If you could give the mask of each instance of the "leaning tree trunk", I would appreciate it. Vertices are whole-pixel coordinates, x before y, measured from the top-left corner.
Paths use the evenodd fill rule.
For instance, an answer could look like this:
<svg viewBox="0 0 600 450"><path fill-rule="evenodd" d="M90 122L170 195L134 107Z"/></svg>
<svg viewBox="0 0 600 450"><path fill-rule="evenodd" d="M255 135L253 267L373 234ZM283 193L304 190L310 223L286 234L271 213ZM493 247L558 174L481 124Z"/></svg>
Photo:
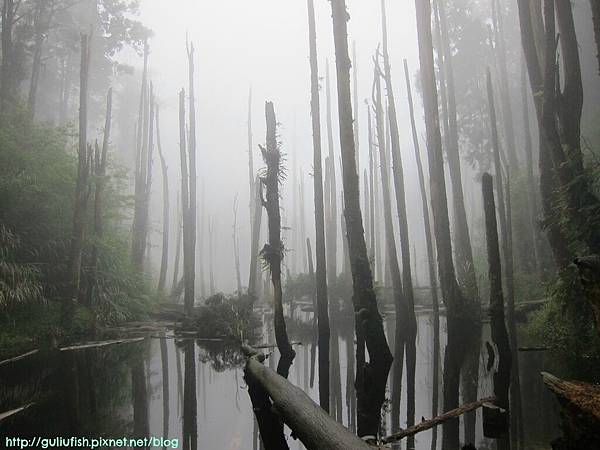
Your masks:
<svg viewBox="0 0 600 450"><path fill-rule="evenodd" d="M79 133L78 156L77 175L71 244L70 273L70 284L69 295L71 304L66 310L70 310L81 297L81 276L84 238L88 201L90 192L89 179L92 160L92 147L87 143L88 97L88 90L90 55L89 35L81 35L80 97L79 120Z"/></svg>
<svg viewBox="0 0 600 450"><path fill-rule="evenodd" d="M460 374L464 356L464 349L477 336L478 330L476 325L477 313L473 310L472 303L465 298L456 280L452 255L452 249L445 183L444 166L439 125L439 116L433 58L431 24L431 6L429 0L415 0L419 49L427 141L430 180L431 186L432 205L440 281L443 298L447 308L448 343L446 349L444 364L444 410L450 410L458 407ZM459 421L454 419L444 423L443 448L447 450L459 449Z"/></svg>
<svg viewBox="0 0 600 450"><path fill-rule="evenodd" d="M373 279L365 244L359 193L359 179L356 169L356 162L352 122L353 124L350 88L350 61L348 53L347 26L348 13L346 9L345 0L331 0L332 10L337 76L338 106L344 197L347 235L353 282L353 300L356 317L357 351L357 378L356 382L357 400L357 432L360 437L377 436L380 424L381 408L385 400L385 390L387 378L393 359L388 346L383 327L383 322L378 310L376 297L373 287ZM365 360L364 344L369 354L369 364Z"/></svg>
<svg viewBox="0 0 600 450"><path fill-rule="evenodd" d="M393 161L393 171L396 202L399 224L402 260L402 275L403 293L407 307L404 333L406 337L404 341L406 348L407 382L407 427L414 426L415 416L415 383L416 361L416 344L417 324L414 309L414 294L412 281L410 247L406 204L403 166L400 147L400 142L394 94L388 48L387 27L387 22L385 10L385 0L382 0L382 15L384 76L389 103L388 108L388 118L391 141L391 150ZM410 436L407 441L407 450L414 449L414 437Z"/></svg>
<svg viewBox="0 0 600 450"><path fill-rule="evenodd" d="M283 310L281 276L281 263L284 253L284 249L281 237L281 219L279 201L279 185L281 178L282 163L280 150L276 135L276 118L272 102L265 102L265 109L267 127L266 148L261 146L262 155L267 167L266 174L261 180L266 189L266 200L264 204L268 218L269 239L262 251L263 258L269 265L274 293L273 311L276 343L281 356L278 364L277 371L281 376L287 378L295 353L290 343L287 333Z"/></svg>
<svg viewBox="0 0 600 450"><path fill-rule="evenodd" d="M404 356L404 350L406 342L409 338L407 334L408 330L408 307L403 288L395 241L392 213L389 176L384 127L384 117L381 96L381 87L379 69L376 65L374 77L375 93L373 100L377 127L378 146L380 159L380 167L383 197L386 246L387 261L389 265L394 301L396 320L394 346L394 357L391 386L392 393L391 414L391 424L392 434L400 430L400 410Z"/></svg>
<svg viewBox="0 0 600 450"><path fill-rule="evenodd" d="M327 290L327 279L324 216L323 185L323 178L321 148L320 110L319 93L319 85L314 6L314 0L307 0L308 10L311 81L311 112L313 143L313 171L316 239L315 240L316 264L316 290L319 361L319 402L321 407L328 411L329 407L329 345L330 335Z"/></svg>
<svg viewBox="0 0 600 450"><path fill-rule="evenodd" d="M494 375L494 393L496 397L496 404L508 414L509 406L509 392L511 365L511 353L507 331L504 318L504 307L500 253L496 220L496 210L494 198L492 177L486 173L482 178L487 247L489 269L490 291L490 299L491 337L498 350L499 358L498 367ZM504 450L510 449L510 443L507 429L502 431L502 436L497 440L498 450Z"/></svg>
<svg viewBox="0 0 600 450"><path fill-rule="evenodd" d="M162 149L160 134L159 110L157 106L156 113L156 128L158 153L160 158L162 174L163 194L163 226L161 266L160 267L158 287L158 292L159 296L164 295L168 265L169 249L170 212L168 178L167 166Z"/></svg>
<svg viewBox="0 0 600 450"><path fill-rule="evenodd" d="M436 417L438 413L439 391L440 339L439 307L437 277L435 269L435 255L434 255L428 202L419 144L415 121L411 86L407 61L404 59L404 66L412 135L418 174L424 224L430 285L430 289L432 297L433 317L433 352L432 356L433 360L432 389L432 417ZM432 437L431 450L437 449L437 427L432 428Z"/></svg>

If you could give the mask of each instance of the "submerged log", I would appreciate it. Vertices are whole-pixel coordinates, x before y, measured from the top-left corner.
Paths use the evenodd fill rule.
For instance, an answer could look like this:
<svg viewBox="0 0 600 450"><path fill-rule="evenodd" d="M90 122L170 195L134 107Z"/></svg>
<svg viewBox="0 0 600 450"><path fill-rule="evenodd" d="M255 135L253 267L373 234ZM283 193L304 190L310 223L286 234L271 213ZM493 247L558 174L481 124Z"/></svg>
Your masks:
<svg viewBox="0 0 600 450"><path fill-rule="evenodd" d="M0 361L0 366L1 366L18 361L27 357L35 354L39 352L39 351L40 350L37 349L33 350L15 357Z"/></svg>
<svg viewBox="0 0 600 450"><path fill-rule="evenodd" d="M543 381L547 388L555 394L561 406L561 428L564 436L553 442L553 450L591 449L600 448L600 386L578 381L568 381L562 380L546 372L542 372Z"/></svg>
<svg viewBox="0 0 600 450"><path fill-rule="evenodd" d="M1 413L0 414L0 422L1 422L9 417L10 417L23 411L34 405L36 403L30 403L28 404L18 408L14 409Z"/></svg>
<svg viewBox="0 0 600 450"><path fill-rule="evenodd" d="M404 438L411 436L439 425L451 419L457 418L462 415L471 411L473 411L487 404L495 401L495 397L488 397L472 403L467 404L442 414L429 420L426 420L414 426L393 434L384 438L382 442L387 443L397 442Z"/></svg>
<svg viewBox="0 0 600 450"><path fill-rule="evenodd" d="M250 356L246 363L245 376L247 382L262 389L269 397L272 402L271 408L292 431L294 436L298 438L308 450L364 450L373 449L369 445L333 419L303 391L272 370L263 365L264 356L246 345L243 349L246 354Z"/></svg>

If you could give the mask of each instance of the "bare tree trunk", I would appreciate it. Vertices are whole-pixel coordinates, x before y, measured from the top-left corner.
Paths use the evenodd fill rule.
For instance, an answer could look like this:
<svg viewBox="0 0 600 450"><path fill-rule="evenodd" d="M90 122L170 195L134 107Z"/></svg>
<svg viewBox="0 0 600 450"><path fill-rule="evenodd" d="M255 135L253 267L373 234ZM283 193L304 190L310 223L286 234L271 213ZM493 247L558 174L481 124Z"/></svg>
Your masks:
<svg viewBox="0 0 600 450"><path fill-rule="evenodd" d="M332 122L331 93L329 66L328 60L326 60L326 101L328 150L329 167L326 171L329 175L329 192L330 196L329 200L329 219L326 227L327 253L328 285L335 285L337 277L337 188L333 139Z"/></svg>
<svg viewBox="0 0 600 450"><path fill-rule="evenodd" d="M254 201L257 199L254 197L255 187L254 183L255 181L255 176L253 158L253 146L252 123L252 87L249 88L248 103L247 128L248 158L249 184L249 194L250 198L249 207L249 216L252 224L253 222L253 215L255 211ZM253 233L253 228L250 232Z"/></svg>
<svg viewBox="0 0 600 450"><path fill-rule="evenodd" d="M508 413L509 407L509 392L511 365L511 353L508 335L504 319L504 306L500 254L496 221L496 210L494 198L492 177L486 173L482 179L484 203L490 286L490 304L491 330L492 340L498 349L499 357L498 367L494 375L494 391L497 405ZM510 449L508 430L503 430L502 436L497 440L498 450Z"/></svg>
<svg viewBox="0 0 600 450"><path fill-rule="evenodd" d="M239 247L239 240L237 234L237 193L234 198L233 207L233 217L234 215L232 230L232 239L234 251L234 259L236 278L238 295L242 295L242 288L240 270Z"/></svg>
<svg viewBox="0 0 600 450"><path fill-rule="evenodd" d="M435 258L432 239L429 211L429 207L421 158L419 142L415 123L414 110L411 85L407 61L404 59L404 66L412 135L418 174L422 206L428 263L430 286L430 290L432 298L433 316L433 349L432 402L432 417L438 416L439 391L440 339L439 308L437 275L435 269ZM432 428L432 437L431 450L437 449L437 427Z"/></svg>
<svg viewBox="0 0 600 450"><path fill-rule="evenodd" d="M46 11L47 4L43 1L38 1L35 8L34 25L34 42L32 68L28 95L27 110L30 118L33 119L35 115L36 100L40 74L44 39L49 27L53 11Z"/></svg>
<svg viewBox="0 0 600 450"><path fill-rule="evenodd" d="M404 172L400 147L400 142L394 94L388 48L387 27L387 22L385 10L385 0L381 0L382 12L382 21L384 73L388 99L388 118L391 141L391 150L393 161L393 172L396 203L399 222L402 262L402 284L404 300L406 304L405 337L404 344L406 348L407 380L407 427L414 426L415 416L415 383L416 361L416 340L417 326L414 308L414 297L411 267L411 258L404 181ZM414 437L408 437L407 442L407 450L414 449Z"/></svg>
<svg viewBox="0 0 600 450"><path fill-rule="evenodd" d="M303 273L307 273L308 271L307 254L305 241L306 237L306 229L305 202L304 194L305 194L304 182L304 178L302 170L300 172L299 197L299 201L300 241L300 249L301 257L302 261Z"/></svg>
<svg viewBox="0 0 600 450"><path fill-rule="evenodd" d="M257 174L254 184L254 199L252 202L254 206L252 229L251 250L251 254L249 274L248 294L253 298L256 298L258 293L257 290L258 275L259 245L260 233L262 217L262 184Z"/></svg>
<svg viewBox="0 0 600 450"><path fill-rule="evenodd" d="M327 272L325 238L322 162L320 116L319 85L314 6L314 0L307 0L308 10L310 59L311 75L311 112L313 143L313 171L316 238L315 242L316 260L316 291L319 359L319 403L322 408L329 412L329 346L330 336L327 289Z"/></svg>
<svg viewBox="0 0 600 450"><path fill-rule="evenodd" d="M353 41L352 46L352 59L353 63L352 66L353 72L352 76L353 82L353 108L355 112L353 126L354 138L355 142L356 160L357 173L360 175L360 169L359 132L360 129L359 124L359 117L358 94L358 85L356 45L356 41Z"/></svg>
<svg viewBox="0 0 600 450"><path fill-rule="evenodd" d="M374 96L373 100L375 112L382 185L387 260L389 265L395 309L396 320L394 346L394 359L392 370L391 388L392 392L391 405L391 424L392 434L400 430L400 409L405 345L408 338L407 334L408 306L404 294L394 235L390 190L390 185L384 126L384 117L381 96L381 86L379 68L376 64L374 76Z"/></svg>
<svg viewBox="0 0 600 450"><path fill-rule="evenodd" d="M67 307L67 311L71 311L72 306L80 299L81 291L80 287L81 279L82 261L87 210L90 191L89 179L93 155L92 149L87 142L88 88L90 56L89 39L88 35L81 35L80 98L78 159L77 175L71 244L70 273L70 287L69 298L72 304Z"/></svg>
<svg viewBox="0 0 600 450"><path fill-rule="evenodd" d="M21 2L15 4L14 0L4 0L2 12L2 29L1 33L2 55L2 63L0 67L0 108L5 111L9 101L14 94L14 77L13 72L14 68L13 53L13 32L15 21L16 12Z"/></svg>
<svg viewBox="0 0 600 450"><path fill-rule="evenodd" d="M261 147L262 156L267 166L266 176L260 180L266 188L266 200L264 204L268 217L269 239L262 251L263 257L269 265L274 292L273 312L276 342L281 356L278 365L277 372L286 379L295 354L288 338L283 312L281 274L281 262L284 252L283 244L281 240L281 220L279 202L279 190L281 163L281 155L276 136L276 119L272 102L265 102L265 112L267 128L266 148Z"/></svg>
<svg viewBox="0 0 600 450"><path fill-rule="evenodd" d="M338 107L345 207L344 213L348 232L347 236L353 281L353 300L356 317L357 351L357 378L356 382L357 400L357 432L360 437L376 436L379 429L381 414L381 408L385 399L385 390L388 374L393 360L384 332L382 319L378 310L364 236L359 194L359 179L356 170L356 162L352 124L353 120L350 90L350 61L348 53L347 28L348 13L346 9L345 0L331 0L334 36L337 76ZM364 349L365 343L369 354L369 363L366 363Z"/></svg>
<svg viewBox="0 0 600 450"><path fill-rule="evenodd" d="M214 276L214 263L215 265L214 256L214 246L216 238L214 228L213 216L210 216L208 226L209 250L209 280L210 296L214 295L216 292Z"/></svg>
<svg viewBox="0 0 600 450"><path fill-rule="evenodd" d="M196 131L194 73L194 47L192 42L189 46L186 42L189 70L189 143L188 147L189 169L189 199L187 217L187 227L189 230L184 251L184 261L186 252L189 253L185 272L185 285L184 302L187 315L191 315L195 300L195 272L196 232L197 197L196 154ZM184 225L184 238L185 236L185 223Z"/></svg>
<svg viewBox="0 0 600 450"><path fill-rule="evenodd" d="M173 277L171 293L172 298L179 280L179 269L181 256L181 252L183 236L182 212L181 199L181 195L178 190L177 199L177 203L178 209L176 218L177 222L177 227L176 248L174 264L174 273Z"/></svg>
<svg viewBox="0 0 600 450"><path fill-rule="evenodd" d="M159 109L157 106L156 113L156 121L157 143L158 151L161 163L163 192L163 226L161 266L160 267L158 287L158 292L159 296L164 295L168 267L169 251L170 212L168 178L167 164L163 154L160 136L160 130Z"/></svg>
<svg viewBox="0 0 600 450"><path fill-rule="evenodd" d="M107 96L107 104L102 149L100 153L96 146L96 152L94 164L95 185L94 212L94 241L91 254L90 269L90 282L88 288L88 305L92 304L93 287L96 283L97 279L98 253L98 245L102 239L104 234L103 219L104 191L106 183L106 175L108 148L110 140L112 112L112 88L109 88Z"/></svg>
<svg viewBox="0 0 600 450"><path fill-rule="evenodd" d="M370 106L367 101L368 119L369 156L369 189L368 193L369 201L369 209L366 213L369 218L370 228L370 234L369 257L372 269L372 273L376 273L376 239L377 235L376 230L377 225L375 219L375 203L374 178L376 170L375 169L374 140Z"/></svg>
<svg viewBox="0 0 600 450"><path fill-rule="evenodd" d="M450 410L458 407L460 372L464 357L464 349L478 333L478 328L475 324L477 320L477 314L469 301L464 296L456 280L453 261L444 172L436 86L433 60L431 22L431 9L430 0L415 0L416 9L421 79L425 117L430 181L431 185L432 205L439 272L443 298L447 308L448 343L446 349L444 364L444 410ZM444 423L443 434L443 449L454 450L459 447L459 421L454 419Z"/></svg>

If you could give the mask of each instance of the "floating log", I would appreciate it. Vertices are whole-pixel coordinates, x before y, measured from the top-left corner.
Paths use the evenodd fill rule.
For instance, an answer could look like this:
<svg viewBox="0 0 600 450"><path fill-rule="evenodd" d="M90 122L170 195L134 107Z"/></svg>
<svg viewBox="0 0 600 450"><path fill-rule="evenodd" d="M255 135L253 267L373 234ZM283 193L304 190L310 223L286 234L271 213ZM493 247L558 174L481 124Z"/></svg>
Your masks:
<svg viewBox="0 0 600 450"><path fill-rule="evenodd" d="M245 369L245 375L267 392L273 403L272 407L296 436L308 450L374 450L369 445L333 419L303 391L261 363L261 354L247 346L243 346L244 352L252 356L247 361Z"/></svg>
<svg viewBox="0 0 600 450"><path fill-rule="evenodd" d="M456 418L466 413L477 409L484 406L486 404L490 404L495 401L495 397L488 397L472 403L466 404L460 407L447 412L429 420L424 421L414 426L388 436L383 439L384 444L391 443L400 441L402 439L430 429L451 419Z"/></svg>
<svg viewBox="0 0 600 450"><path fill-rule="evenodd" d="M544 351L551 350L551 348L546 346L531 346L529 347L518 347L518 351L521 352L525 352Z"/></svg>
<svg viewBox="0 0 600 450"><path fill-rule="evenodd" d="M0 366L1 366L18 361L27 357L35 354L39 352L39 351L40 350L37 349L30 351L21 355L11 358L1 361L0 362Z"/></svg>
<svg viewBox="0 0 600 450"><path fill-rule="evenodd" d="M119 344L139 342L144 340L146 338L140 337L141 338L124 339L116 340L112 340L97 342L92 342L63 347L58 350L62 351L68 351L84 349L91 348L96 348Z"/></svg>
<svg viewBox="0 0 600 450"><path fill-rule="evenodd" d="M1 422L9 417L19 413L27 409L36 403L30 403L28 404L23 406L3 413L0 413L0 422Z"/></svg>
<svg viewBox="0 0 600 450"><path fill-rule="evenodd" d="M543 381L547 388L555 394L561 406L561 429L564 435L552 444L555 450L581 449L595 449L600 448L600 386L578 381L568 381L562 380L546 372L541 372Z"/></svg>

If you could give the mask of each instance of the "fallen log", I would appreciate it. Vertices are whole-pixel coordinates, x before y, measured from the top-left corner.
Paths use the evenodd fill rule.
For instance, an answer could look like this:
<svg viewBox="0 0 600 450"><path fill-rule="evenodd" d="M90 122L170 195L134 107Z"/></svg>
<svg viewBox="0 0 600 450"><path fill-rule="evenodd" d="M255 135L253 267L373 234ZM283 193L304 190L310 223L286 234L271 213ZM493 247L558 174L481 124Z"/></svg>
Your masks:
<svg viewBox="0 0 600 450"><path fill-rule="evenodd" d="M439 425L451 419L456 418L466 413L477 409L484 406L485 404L494 402L496 397L487 397L476 402L470 403L442 414L434 418L422 422L412 427L400 431L384 438L383 441L385 444L390 443L397 442L404 438L411 436Z"/></svg>
<svg viewBox="0 0 600 450"><path fill-rule="evenodd" d="M283 421L292 431L293 435L303 443L307 450L374 450L369 445L333 419L302 390L294 385L271 369L263 365L264 356L246 345L243 351L248 355L253 355L246 361L245 376L247 382L255 384L267 393L272 402L272 408Z"/></svg>
<svg viewBox="0 0 600 450"><path fill-rule="evenodd" d="M39 352L39 351L40 350L37 349L30 351L21 355L11 358L1 361L0 362L0 366L1 366L18 361L27 357L35 354Z"/></svg>
<svg viewBox="0 0 600 450"><path fill-rule="evenodd" d="M84 349L91 348L96 348L120 344L138 342L142 341L146 338L141 337L139 338L125 339L104 341L98 342L92 342L63 347L58 350L62 351L68 351Z"/></svg>
<svg viewBox="0 0 600 450"><path fill-rule="evenodd" d="M9 417L19 413L27 409L36 403L30 403L28 404L23 406L12 410L7 411L3 413L0 413L0 422L1 422Z"/></svg>
<svg viewBox="0 0 600 450"><path fill-rule="evenodd" d="M600 386L578 381L565 381L545 372L541 372L543 381L547 388L555 394L561 407L560 413L562 437L553 442L553 449L558 450L583 449L595 449L600 448Z"/></svg>
<svg viewBox="0 0 600 450"><path fill-rule="evenodd" d="M551 348L546 346L533 346L529 347L518 347L518 351L521 352L525 352L542 351L546 351L551 350Z"/></svg>

